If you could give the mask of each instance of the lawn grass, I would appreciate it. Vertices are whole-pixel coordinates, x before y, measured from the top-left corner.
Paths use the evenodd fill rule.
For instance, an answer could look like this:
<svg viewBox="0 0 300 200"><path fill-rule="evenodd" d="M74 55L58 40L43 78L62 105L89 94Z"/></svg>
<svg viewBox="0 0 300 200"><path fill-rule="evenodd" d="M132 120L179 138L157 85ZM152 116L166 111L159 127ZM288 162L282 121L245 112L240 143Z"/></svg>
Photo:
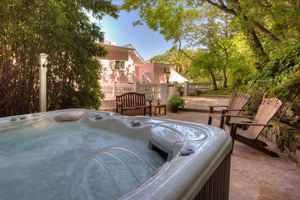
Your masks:
<svg viewBox="0 0 300 200"><path fill-rule="evenodd" d="M203 92L203 94L207 94L222 95L231 95L233 93L231 89L229 88L221 88L217 90L214 90Z"/></svg>

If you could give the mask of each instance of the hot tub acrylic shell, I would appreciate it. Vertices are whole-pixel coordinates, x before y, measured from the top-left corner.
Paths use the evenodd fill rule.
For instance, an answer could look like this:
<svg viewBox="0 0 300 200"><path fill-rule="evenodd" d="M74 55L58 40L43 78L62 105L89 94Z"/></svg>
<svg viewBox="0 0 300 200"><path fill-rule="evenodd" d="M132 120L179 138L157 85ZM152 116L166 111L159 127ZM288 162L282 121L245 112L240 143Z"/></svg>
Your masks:
<svg viewBox="0 0 300 200"><path fill-rule="evenodd" d="M132 191L119 197L121 199L193 199L198 193L221 163L230 153L232 145L231 138L221 129L211 126L201 124L170 120L140 116L132 117L126 117L106 112L101 112L93 110L74 109L63 110L0 118L0 134L13 130L19 130L27 127L40 126L58 123L74 123L78 122L85 123L94 128L103 129L114 132L121 133L127 137L136 138L149 141L149 147L153 145L169 154L168 161L147 181ZM223 198L227 200L228 196Z"/></svg>

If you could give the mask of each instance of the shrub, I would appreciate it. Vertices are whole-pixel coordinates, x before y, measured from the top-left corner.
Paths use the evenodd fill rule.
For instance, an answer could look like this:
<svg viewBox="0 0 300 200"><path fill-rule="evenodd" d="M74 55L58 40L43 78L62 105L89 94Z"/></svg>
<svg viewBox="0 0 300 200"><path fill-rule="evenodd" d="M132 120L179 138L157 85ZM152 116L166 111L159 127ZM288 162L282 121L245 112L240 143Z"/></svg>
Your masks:
<svg viewBox="0 0 300 200"><path fill-rule="evenodd" d="M167 101L168 105L175 107L181 107L183 108L185 104L185 100L181 97L183 96L176 95L172 95L170 99Z"/></svg>

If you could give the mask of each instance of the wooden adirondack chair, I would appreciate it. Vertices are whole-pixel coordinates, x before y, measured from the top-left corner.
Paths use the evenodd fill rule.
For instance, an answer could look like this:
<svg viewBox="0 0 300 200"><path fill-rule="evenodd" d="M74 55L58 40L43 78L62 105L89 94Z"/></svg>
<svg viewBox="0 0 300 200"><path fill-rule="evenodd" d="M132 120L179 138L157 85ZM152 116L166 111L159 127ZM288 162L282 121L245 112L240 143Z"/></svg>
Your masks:
<svg viewBox="0 0 300 200"><path fill-rule="evenodd" d="M232 94L231 95L228 104L229 105L224 105L210 106L210 111L209 116L208 123L210 126L212 122L212 118L213 118L220 121L220 128L223 128L224 124L224 115L227 114L234 115L238 115L242 110L242 109L247 102L248 102L251 97L252 96L244 93L234 93ZM213 113L214 111L214 107L226 107L226 109L222 109L222 113L220 114Z"/></svg>
<svg viewBox="0 0 300 200"><path fill-rule="evenodd" d="M268 123L278 110L281 106L282 104L281 100L275 98L271 98L267 99L264 99L259 108L255 117L254 119L253 117L252 123L247 123L240 121L229 120L230 128L226 131L229 133L233 140L233 146L234 144L235 139L236 140L249 146L260 151L273 157L279 157L278 154L267 149L264 147L268 145L267 144L259 140L258 139L258 138L265 126L272 126L272 125ZM246 126L245 125L249 126L247 130L244 130L237 127L240 125ZM232 115L227 115L227 114L224 116L229 117L239 117ZM246 117L244 116L239 116L241 117Z"/></svg>

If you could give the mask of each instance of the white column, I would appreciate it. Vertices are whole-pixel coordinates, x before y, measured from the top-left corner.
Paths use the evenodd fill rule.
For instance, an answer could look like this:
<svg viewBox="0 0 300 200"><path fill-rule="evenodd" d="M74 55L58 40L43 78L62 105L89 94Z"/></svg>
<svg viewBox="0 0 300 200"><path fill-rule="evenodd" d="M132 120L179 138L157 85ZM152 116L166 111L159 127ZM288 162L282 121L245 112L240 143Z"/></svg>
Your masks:
<svg viewBox="0 0 300 200"><path fill-rule="evenodd" d="M46 78L46 58L49 56L46 54L43 53L39 54L39 66L40 64L39 71L39 111L42 112L46 112L47 110L47 95Z"/></svg>
<svg viewBox="0 0 300 200"><path fill-rule="evenodd" d="M168 83L161 83L161 95L160 93L161 97L161 101L162 99L161 103L163 104L166 104L168 99Z"/></svg>
<svg viewBox="0 0 300 200"><path fill-rule="evenodd" d="M133 91L131 92L137 92L137 82L134 82L133 85Z"/></svg>
<svg viewBox="0 0 300 200"><path fill-rule="evenodd" d="M189 84L189 82L188 81L184 81L184 96L188 96Z"/></svg>
<svg viewBox="0 0 300 200"><path fill-rule="evenodd" d="M177 93L177 84L172 83L168 83L170 84L167 84L167 100L169 100L170 99L172 95L176 95ZM176 88L175 86L176 84Z"/></svg>
<svg viewBox="0 0 300 200"><path fill-rule="evenodd" d="M177 90L177 81L172 82L174 83L174 94L180 95L179 94Z"/></svg>
<svg viewBox="0 0 300 200"><path fill-rule="evenodd" d="M141 83L140 82L136 82L135 85L135 92L140 93L141 91L140 92Z"/></svg>

